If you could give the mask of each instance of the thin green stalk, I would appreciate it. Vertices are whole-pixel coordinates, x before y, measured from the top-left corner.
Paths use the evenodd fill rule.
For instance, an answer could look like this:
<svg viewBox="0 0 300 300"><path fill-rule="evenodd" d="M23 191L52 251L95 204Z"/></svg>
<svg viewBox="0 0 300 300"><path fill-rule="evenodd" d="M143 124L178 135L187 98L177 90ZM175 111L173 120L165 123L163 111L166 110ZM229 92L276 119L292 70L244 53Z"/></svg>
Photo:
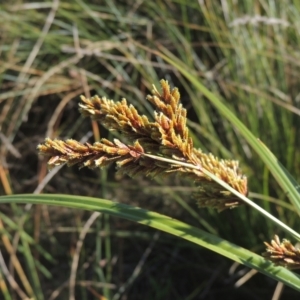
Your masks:
<svg viewBox="0 0 300 300"><path fill-rule="evenodd" d="M33 284L35 293L37 297L37 299L39 299L43 300L45 298L44 297L39 277L35 263L34 258L31 251L29 246L26 240L21 236L23 252L24 256L25 256L28 269L29 273L28 275L31 277Z"/></svg>
<svg viewBox="0 0 300 300"><path fill-rule="evenodd" d="M175 160L148 154L143 154L144 156L152 158L158 160L163 161L177 165L179 165L193 169L195 169L203 173L208 176L216 182L238 197L250 206L254 208L266 217L273 221L275 223L279 226L285 231L289 233L297 239L300 240L300 234L299 234L288 226L279 220L249 199L245 196L234 189L225 182L213 174L199 166L196 166L191 164L178 161Z"/></svg>

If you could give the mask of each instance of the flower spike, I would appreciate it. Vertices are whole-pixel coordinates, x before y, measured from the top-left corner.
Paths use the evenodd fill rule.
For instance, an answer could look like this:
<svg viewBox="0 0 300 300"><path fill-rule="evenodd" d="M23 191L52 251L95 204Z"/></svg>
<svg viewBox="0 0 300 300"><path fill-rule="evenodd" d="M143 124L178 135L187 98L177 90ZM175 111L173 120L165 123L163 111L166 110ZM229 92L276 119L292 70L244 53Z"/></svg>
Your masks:
<svg viewBox="0 0 300 300"><path fill-rule="evenodd" d="M192 179L199 187L194 196L200 207L211 207L221 211L228 208L232 208L242 204L241 200L230 192L224 189L201 171L205 169L219 178L244 195L248 193L246 176L242 174L237 161L219 159L210 154L203 153L200 149L195 149L187 127L187 112L180 102L180 94L177 88L171 89L167 81L161 79L161 93L153 86L152 95L148 95L147 99L155 107L154 116L154 122L150 122L147 116L139 114L134 106L128 104L126 99L117 102L96 96L90 98L80 97L79 110L82 114L100 122L105 127L110 130L116 130L122 134L129 143L120 141L116 139L112 142L105 139L93 144L85 143L83 144L71 139L64 141L47 139L38 146L39 153L50 157L48 164L50 168L67 162L69 166L77 164L81 167L104 167L115 162L119 172L131 176L145 175L152 177L171 174L176 172Z"/></svg>

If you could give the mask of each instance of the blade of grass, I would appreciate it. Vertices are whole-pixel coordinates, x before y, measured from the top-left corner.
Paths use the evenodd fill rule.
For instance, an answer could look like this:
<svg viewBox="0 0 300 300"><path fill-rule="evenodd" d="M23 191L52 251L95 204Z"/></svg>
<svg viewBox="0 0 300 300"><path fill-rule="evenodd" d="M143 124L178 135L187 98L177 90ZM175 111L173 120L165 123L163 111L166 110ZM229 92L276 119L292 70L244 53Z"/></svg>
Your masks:
<svg viewBox="0 0 300 300"><path fill-rule="evenodd" d="M3 232L2 231L1 236L2 242L4 245L7 251L10 255L10 257L12 264L16 271L26 291L30 296L34 296L34 292L23 269L19 260L16 254L15 255L15 250L10 240L7 235ZM0 231L4 230L3 224L1 218L0 221Z"/></svg>
<svg viewBox="0 0 300 300"><path fill-rule="evenodd" d="M10 294L7 286L5 281L4 280L3 275L2 277L1 268L0 271L0 289L4 298L4 300L12 300L12 298Z"/></svg>
<svg viewBox="0 0 300 300"><path fill-rule="evenodd" d="M37 195L29 194L21 194L19 195L0 196L0 203L27 203L52 205L98 211L129 220L163 231L206 248L239 263L254 269L278 281L280 281L294 289L300 292L300 276L282 267L275 266L271 263L260 256L225 240L182 222L163 215L136 207L117 203L107 200L96 198L70 195L48 194Z"/></svg>
<svg viewBox="0 0 300 300"><path fill-rule="evenodd" d="M32 280L35 293L37 297L37 299L39 299L43 300L45 298L44 297L39 277L35 263L31 250L26 240L21 236L23 252L24 256L25 257L29 273L29 275Z"/></svg>

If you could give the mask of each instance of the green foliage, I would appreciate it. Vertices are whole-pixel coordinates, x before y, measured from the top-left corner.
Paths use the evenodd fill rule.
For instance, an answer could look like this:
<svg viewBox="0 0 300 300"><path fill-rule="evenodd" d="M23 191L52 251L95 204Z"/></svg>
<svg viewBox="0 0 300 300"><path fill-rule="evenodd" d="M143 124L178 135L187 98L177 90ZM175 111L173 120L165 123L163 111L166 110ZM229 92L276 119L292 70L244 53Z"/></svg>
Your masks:
<svg viewBox="0 0 300 300"><path fill-rule="evenodd" d="M76 208L97 211L130 220L168 233L191 242L215 252L239 263L255 269L275 279L280 281L297 290L300 291L300 276L293 273L282 267L276 267L258 255L204 231L187 224L163 215L145 210L140 208L117 203L103 199L79 196L65 195L27 195L22 195L0 196L0 203L23 203L42 204Z"/></svg>
<svg viewBox="0 0 300 300"><path fill-rule="evenodd" d="M46 161L37 160L36 147L46 137L52 138L100 141L98 126L78 117L77 104L80 95L90 96L96 94L118 101L124 97L142 114L151 115L152 107L145 99L153 84L158 85L159 78L166 78L171 85L179 87L183 104L187 108L188 126L195 147L219 157L238 160L248 178L250 198L258 200L258 204L296 231L299 227L299 188L300 132L299 83L299 25L300 9L298 1L289 0L270 2L258 1L147 1L132 3L128 1L55 1L51 2L0 4L0 33L1 62L0 82L1 194L13 194L38 192L80 195L111 199L174 217L257 253L263 253L263 241L269 241L275 233L282 236L283 231L248 206L219 214L213 210L199 210L188 195L196 191L187 180L175 178L152 182L142 179L131 180L114 176L111 169L102 172L62 168L54 177L56 170L46 173ZM153 232L115 218L99 217L90 225L88 215L83 211L24 205L8 205L1 204L2 237L0 247L5 262L12 261L17 287L7 280L4 271L0 267L1 291L5 299L43 293L46 299L68 298L71 292L81 299L103 295L108 299L117 299L124 295L131 299L142 294L145 299L195 299L209 295L213 298L227 297L232 299L255 293L257 298L270 300L275 284L258 274L237 289L233 287L238 278L237 272L227 276L230 263L221 257L192 244L166 236L154 240ZM69 279L71 266L78 257L76 286L61 285ZM285 288L282 298L298 299L298 293ZM112 140L121 136L101 130L101 138ZM5 236L16 251L16 258L11 254ZM26 270L37 270L26 281ZM93 138L88 134L92 127ZM83 245L79 252L80 241Z"/></svg>

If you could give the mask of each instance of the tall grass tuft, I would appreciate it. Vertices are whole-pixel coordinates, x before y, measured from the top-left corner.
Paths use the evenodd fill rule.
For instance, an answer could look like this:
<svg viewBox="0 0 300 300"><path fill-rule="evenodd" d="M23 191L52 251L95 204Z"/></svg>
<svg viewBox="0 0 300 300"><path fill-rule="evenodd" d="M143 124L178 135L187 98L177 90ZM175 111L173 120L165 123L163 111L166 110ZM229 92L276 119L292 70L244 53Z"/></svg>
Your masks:
<svg viewBox="0 0 300 300"><path fill-rule="evenodd" d="M0 194L12 196L1 198L0 215L1 240L0 245L0 298L9 299L21 298L52 299L103 297L107 299L136 298L142 294L144 299L242 298L253 294L262 299L269 299L282 288L282 299L298 299L298 292L280 285L276 288L276 279L292 283L294 289L299 289L298 274L265 261L259 254L266 251L263 241L269 241L267 257L278 254L283 259L279 265L288 266L290 257L286 250L299 251L293 239L299 230L299 133L299 24L300 8L297 1L169 1L76 1L55 0L48 2L0 3L0 90ZM182 156L182 150L201 149L203 153L212 153L228 162L237 160L243 171L240 176L247 179L248 197L287 227L280 226L248 205L242 205L232 210L200 209L190 195L197 195L199 189L188 176L169 176L151 181L141 176L131 179L115 172L111 167L102 170L55 167L48 173L46 160L38 157L35 146L44 142L78 140L77 146L93 148L101 144L111 151L126 153L129 163L148 160L160 170L171 167L183 175L200 174L199 168L189 169L185 166L144 156L132 157L136 150L149 149L144 145L126 141L121 133L100 128L95 120L90 121L78 115L77 102L81 94L86 101L98 94L117 103L124 97L142 115L148 116L148 124L165 124L164 117L152 115L154 102L145 100L154 83L157 87L160 78L165 78L171 86L177 86L181 94L181 103L186 110L189 141L184 148L175 150L151 141L155 154L163 152L168 158L183 163L191 163L191 157ZM244 203L226 183L216 182L207 173L201 176L219 191L227 191L238 204ZM173 234L178 238L136 225L133 220ZM251 268L265 272L275 280L254 272ZM99 216L82 209L102 211ZM176 224L165 215L183 221ZM57 193L76 196L48 196ZM105 153L107 157L115 159L115 154ZM114 200L107 203L93 198ZM169 143L172 136L162 135ZM295 229L289 236L286 228ZM50 203L63 206L44 206ZM91 103L82 101L83 107ZM131 208L142 207L147 211ZM246 189L239 191L246 195Z"/></svg>

